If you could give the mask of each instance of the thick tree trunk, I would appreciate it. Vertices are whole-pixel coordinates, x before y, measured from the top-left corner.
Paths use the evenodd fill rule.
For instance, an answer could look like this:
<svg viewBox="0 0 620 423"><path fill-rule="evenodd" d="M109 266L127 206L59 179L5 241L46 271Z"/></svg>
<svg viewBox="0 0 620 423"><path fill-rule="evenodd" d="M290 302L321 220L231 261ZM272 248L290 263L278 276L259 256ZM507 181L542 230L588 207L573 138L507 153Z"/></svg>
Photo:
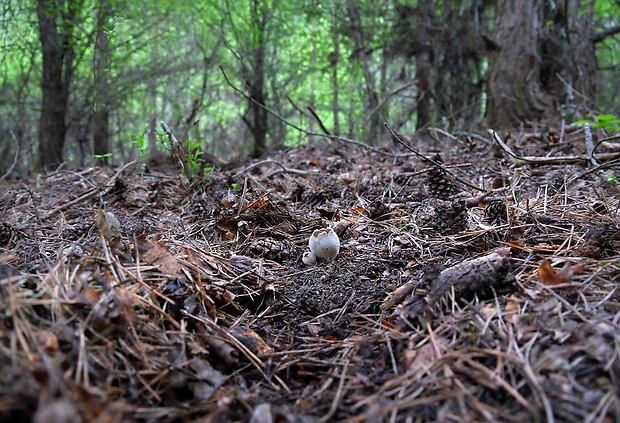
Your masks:
<svg viewBox="0 0 620 423"><path fill-rule="evenodd" d="M60 19L61 12L56 2L52 0L37 0L37 11L42 48L43 70L41 83L42 91L42 98L39 131L39 147L37 168L42 169L60 164L63 160L63 152L64 142L67 130L66 118L70 86L73 70L74 51L72 45L72 27L75 16L75 8L70 5L67 14ZM57 28L57 21L62 21L62 28Z"/></svg>
<svg viewBox="0 0 620 423"><path fill-rule="evenodd" d="M569 0L566 2L565 17L567 30L564 35L566 39L564 51L568 60L572 82L571 87L565 86L561 87L567 92L566 110L567 118L570 122L582 102L587 110L590 110L596 94L596 82L598 78L598 73L595 49L595 33L594 2L579 0ZM576 96L572 91L573 87L581 96Z"/></svg>
<svg viewBox="0 0 620 423"><path fill-rule="evenodd" d="M541 62L538 48L543 16L541 3L533 0L498 2L496 13L496 30L493 38L499 48L490 56L490 65L487 110L487 121L490 126L496 128L508 128L518 126L520 122L540 120L545 112L554 107L551 97L542 90L541 77Z"/></svg>
<svg viewBox="0 0 620 423"><path fill-rule="evenodd" d="M424 130L428 127L432 119L431 113L432 93L431 68L432 68L431 57L431 40L428 29L431 25L433 13L433 4L428 0L421 0L416 9L416 26L413 35L415 42L415 56L416 78L418 82L417 87L416 102L417 106L416 131Z"/></svg>
<svg viewBox="0 0 620 423"><path fill-rule="evenodd" d="M570 0L563 9L556 8L554 2L543 3L532 0L513 2L498 2L496 13L496 30L493 41L497 44L497 50L490 56L490 64L487 109L487 121L489 126L501 129L515 127L522 122L538 122L553 123L563 117L562 109L568 110L567 115L573 110L575 99L573 87L589 98L594 92L592 81L595 66L591 19L593 13L591 3L577 0Z"/></svg>
<svg viewBox="0 0 620 423"><path fill-rule="evenodd" d="M431 66L430 57L430 53L426 48L416 55L416 78L418 81L416 99L417 108L416 131L419 131L428 128L431 121L431 112L430 108L431 102L431 91L430 72Z"/></svg>

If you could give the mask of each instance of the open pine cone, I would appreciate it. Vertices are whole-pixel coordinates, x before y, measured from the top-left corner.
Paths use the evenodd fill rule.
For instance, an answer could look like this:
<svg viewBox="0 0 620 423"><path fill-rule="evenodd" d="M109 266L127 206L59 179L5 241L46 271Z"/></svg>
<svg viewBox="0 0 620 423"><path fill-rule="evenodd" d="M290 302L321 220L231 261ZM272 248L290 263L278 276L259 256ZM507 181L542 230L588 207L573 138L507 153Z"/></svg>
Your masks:
<svg viewBox="0 0 620 423"><path fill-rule="evenodd" d="M435 198L444 200L448 200L456 191L452 176L439 166L432 166L428 172L428 182L430 194Z"/></svg>

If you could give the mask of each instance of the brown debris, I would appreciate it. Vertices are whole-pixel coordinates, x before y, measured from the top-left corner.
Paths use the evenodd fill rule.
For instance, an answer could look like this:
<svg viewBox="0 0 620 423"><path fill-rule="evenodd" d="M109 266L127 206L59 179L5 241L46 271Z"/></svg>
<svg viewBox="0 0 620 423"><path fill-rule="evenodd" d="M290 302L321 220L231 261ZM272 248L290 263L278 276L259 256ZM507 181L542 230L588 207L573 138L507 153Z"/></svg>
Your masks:
<svg viewBox="0 0 620 423"><path fill-rule="evenodd" d="M119 421L192 422L196 421L309 422L421 421L619 421L620 361L617 355L619 300L618 196L616 187L600 183L598 174L577 164L514 166L508 157L492 157L491 140L474 148L457 145L418 146L395 157L339 145L299 147L229 171L214 170L200 180L200 189L193 192L182 174L162 172L154 165L144 174L131 167L56 171L37 179L9 183L0 202L0 230L4 228L0 252L0 421ZM331 226L341 239L337 258L306 267L300 260L313 230ZM421 157L434 157L439 150L444 161L440 168L456 189L428 199L426 168L438 165ZM118 235L106 236L112 228L104 211L113 211L120 225ZM96 225L96 209L105 217Z"/></svg>
<svg viewBox="0 0 620 423"><path fill-rule="evenodd" d="M430 305L434 304L453 291L455 300L470 300L475 296L484 299L492 297L493 293L505 293L513 286L514 280L508 248L503 248L482 257L464 261L442 271L430 285Z"/></svg>

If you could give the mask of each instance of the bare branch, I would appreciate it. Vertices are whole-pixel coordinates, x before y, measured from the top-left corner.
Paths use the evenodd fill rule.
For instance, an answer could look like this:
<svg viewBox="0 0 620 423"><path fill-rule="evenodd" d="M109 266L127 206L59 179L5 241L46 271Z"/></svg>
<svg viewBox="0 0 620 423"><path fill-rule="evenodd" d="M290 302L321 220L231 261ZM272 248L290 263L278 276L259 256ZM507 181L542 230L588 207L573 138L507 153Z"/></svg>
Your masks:
<svg viewBox="0 0 620 423"><path fill-rule="evenodd" d="M596 43L604 41L607 38L615 35L619 33L620 33L620 25L619 25L612 27L605 30L601 32L596 34L593 38L593 42Z"/></svg>
<svg viewBox="0 0 620 423"><path fill-rule="evenodd" d="M340 136L334 135L324 134L304 129L299 126L294 124L267 107L264 104L256 103L269 113L287 125L306 135L311 136L323 137L357 146L384 156L397 157L406 157L411 155L399 155L381 150L377 148L368 145L363 142ZM231 82L222 67L220 65L220 69L226 81L231 88L240 94L245 98L255 103L257 102Z"/></svg>
<svg viewBox="0 0 620 423"><path fill-rule="evenodd" d="M15 153L12 165L10 167L0 178L0 180L4 180L13 170L15 167L19 153L19 143L13 131L11 129L11 134L15 142Z"/></svg>

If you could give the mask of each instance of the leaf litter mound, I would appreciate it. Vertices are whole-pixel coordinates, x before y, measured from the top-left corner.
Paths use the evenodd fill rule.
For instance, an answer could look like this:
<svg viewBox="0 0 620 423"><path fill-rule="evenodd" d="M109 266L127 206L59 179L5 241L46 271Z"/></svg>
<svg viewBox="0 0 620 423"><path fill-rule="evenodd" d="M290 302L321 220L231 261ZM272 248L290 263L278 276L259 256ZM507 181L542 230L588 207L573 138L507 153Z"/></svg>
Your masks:
<svg viewBox="0 0 620 423"><path fill-rule="evenodd" d="M122 421L201 422L527 421L608 422L620 420L619 299L618 187L608 168L574 164L518 165L491 141L479 136L475 146L450 135L434 148L418 146L425 157L438 159L436 167L413 153L392 147L371 151L348 145L327 144L289 149L263 161L211 171L199 187L193 187L173 168L130 165L116 169L61 170L27 180L6 182L0 198L0 417L3 421L108 422ZM313 229L331 226L340 236L341 250L336 259L307 266L300 261ZM578 131L558 145L536 137L518 139L512 149L530 148L547 157L579 149L581 135ZM117 217L121 240L105 235L111 224L106 218Z"/></svg>

